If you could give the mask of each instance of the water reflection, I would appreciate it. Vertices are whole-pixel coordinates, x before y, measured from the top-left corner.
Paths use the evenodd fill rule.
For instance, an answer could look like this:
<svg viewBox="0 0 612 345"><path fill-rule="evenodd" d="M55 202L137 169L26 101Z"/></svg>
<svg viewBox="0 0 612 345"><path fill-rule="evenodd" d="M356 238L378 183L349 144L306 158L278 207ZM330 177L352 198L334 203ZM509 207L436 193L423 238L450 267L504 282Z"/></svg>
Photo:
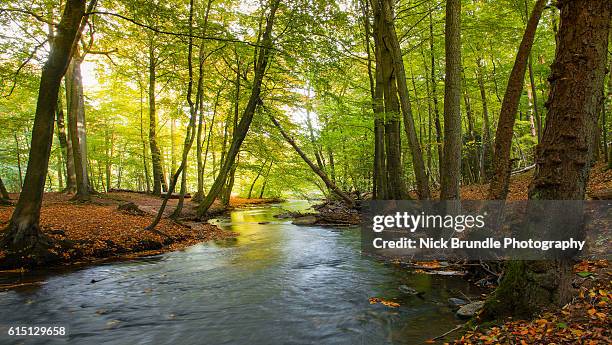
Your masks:
<svg viewBox="0 0 612 345"><path fill-rule="evenodd" d="M413 344L440 334L454 327L458 322L446 305L447 297L457 297L457 291L470 295L477 294L462 279L410 273L361 256L358 231L316 227L298 227L272 216L286 209L303 209L307 203L289 203L277 206L246 209L232 212L230 219L219 219L218 224L228 231L234 231L239 235L234 239L193 246L186 250L128 262L113 263L69 272L60 272L45 276L43 286L0 292L0 324L44 324L65 325L69 326L70 338L56 343L84 344ZM368 297L397 298L402 307L395 309L368 303ZM402 283L425 293L422 298L404 295L397 289ZM19 340L0 338L1 344L21 344ZM33 340L25 343L48 344L49 340ZM29 273L26 279L42 279L35 273Z"/></svg>

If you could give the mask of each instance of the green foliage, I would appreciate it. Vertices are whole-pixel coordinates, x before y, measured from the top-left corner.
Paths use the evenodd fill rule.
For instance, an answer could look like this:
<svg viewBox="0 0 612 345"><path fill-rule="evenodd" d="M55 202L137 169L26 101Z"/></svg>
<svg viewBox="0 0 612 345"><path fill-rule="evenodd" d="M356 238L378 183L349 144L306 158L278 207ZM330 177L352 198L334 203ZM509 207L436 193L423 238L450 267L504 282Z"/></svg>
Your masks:
<svg viewBox="0 0 612 345"><path fill-rule="evenodd" d="M89 165L93 186L99 190L113 188L146 189L145 162L150 176L151 163L148 141L148 69L150 51L157 67L156 105L158 116L158 143L161 148L166 176L172 172L172 162L179 161L189 116L186 92L188 81L187 55L189 2L185 0L155 1L113 0L99 4L97 11L117 13L131 21L112 15L93 15L83 34L83 45L89 47L84 66ZM265 105L278 113L278 118L314 162L317 154L322 168L343 190L366 192L372 189L373 151L373 119L363 14L359 2L299 0L281 5L274 34L275 48L264 82L262 98ZM231 137L236 102L241 116L247 101L254 71L254 53L261 27L265 26L266 5L232 0L213 1L205 30L206 0L195 0L193 63L195 84L201 61L203 68L203 152L211 134L204 175L205 190L212 183ZM7 0L2 7L25 10L39 15L39 19L22 12L8 12L0 18L0 48L3 52L0 67L0 92L7 96L16 80L16 87L10 96L0 98L0 132L0 173L11 191L19 190L17 155L24 171L41 66L49 46L43 43L15 77L15 72L37 46L47 38L50 22L57 21L61 12L60 1L33 1L28 5L12 0ZM477 61L481 61L490 121L493 135L505 87L526 21L526 5L530 10L534 1L519 2L507 0L468 0L463 3L463 69L466 98L470 105L473 127L477 138L465 141L469 151L480 151L483 126L483 104L477 79ZM402 1L397 3L395 24L402 46L416 128L431 177L437 179L437 147L433 124L434 95L438 99L438 111L442 112L444 73L444 6L435 1ZM234 193L245 197L257 175L267 173L264 163L274 162L267 178L260 176L253 187L255 196L266 183L266 196L320 196L328 193L318 178L282 139L263 112L258 112L239 156ZM557 13L553 7L544 12L532 56L539 111L544 119L548 76L555 49L553 26ZM531 135L530 123L525 115L515 126L515 157L532 161L537 138ZM56 139L52 150L48 189L57 191L65 163ZM188 161L188 190L195 191L197 178L196 151L194 147ZM407 141L403 138L407 182L414 181ZM522 114L532 113L525 91L520 109ZM236 70L240 70L241 94L236 100ZM431 67L435 69L436 96L432 93ZM429 50L431 12L434 50ZM466 104L462 104L464 116L464 133L468 127ZM105 176L110 171L110 187ZM14 133L21 148L14 144Z"/></svg>

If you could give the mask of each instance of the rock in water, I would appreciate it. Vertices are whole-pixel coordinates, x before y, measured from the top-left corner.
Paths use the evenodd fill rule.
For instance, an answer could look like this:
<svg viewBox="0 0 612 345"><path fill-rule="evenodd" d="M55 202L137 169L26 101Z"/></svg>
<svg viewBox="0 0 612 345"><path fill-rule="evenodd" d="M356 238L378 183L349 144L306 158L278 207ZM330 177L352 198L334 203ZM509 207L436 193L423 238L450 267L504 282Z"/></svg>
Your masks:
<svg viewBox="0 0 612 345"><path fill-rule="evenodd" d="M458 308L467 304L468 304L468 302L462 299L458 298L449 298L448 301L450 307L454 308Z"/></svg>
<svg viewBox="0 0 612 345"><path fill-rule="evenodd" d="M399 291L406 294L414 295L418 295L420 294L418 291L413 288L406 285L400 285L398 288Z"/></svg>
<svg viewBox="0 0 612 345"><path fill-rule="evenodd" d="M484 307L485 301L479 301L471 303L470 303L463 306L456 312L457 316L461 317L462 318L470 318L476 315L477 312Z"/></svg>
<svg viewBox="0 0 612 345"><path fill-rule="evenodd" d="M311 225L315 224L318 220L317 217L313 216L302 216L304 217L299 217L295 219L292 223L292 224L297 225Z"/></svg>

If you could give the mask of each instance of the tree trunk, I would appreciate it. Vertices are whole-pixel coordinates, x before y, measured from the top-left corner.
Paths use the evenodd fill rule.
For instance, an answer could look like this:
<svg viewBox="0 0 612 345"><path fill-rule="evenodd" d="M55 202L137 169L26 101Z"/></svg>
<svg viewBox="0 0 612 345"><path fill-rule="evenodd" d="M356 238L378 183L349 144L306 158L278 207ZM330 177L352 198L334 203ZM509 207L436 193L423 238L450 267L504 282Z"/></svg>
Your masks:
<svg viewBox="0 0 612 345"><path fill-rule="evenodd" d="M437 93L437 85L436 68L434 44L433 20L432 15L433 9L430 8L429 19L429 30L430 35L429 40L431 59L431 80L433 108L435 117L434 118L434 122L436 133L436 150L438 154L438 170L440 181L440 183L443 175L443 148L442 129L439 112L439 103Z"/></svg>
<svg viewBox="0 0 612 345"><path fill-rule="evenodd" d="M596 126L597 112L601 106L604 83L607 55L609 23L612 18L612 3L598 0L562 0L557 3L561 10L561 24L558 35L559 43L550 76L551 92L547 105L548 113L542 141L537 147L536 172L529 190L529 200L584 200L592 151L591 140ZM572 274L572 263L568 260L549 261L511 262L500 285L485 307L485 316L500 318L509 314L515 317L528 317L551 303L561 307L571 300L573 290L571 286Z"/></svg>
<svg viewBox="0 0 612 345"><path fill-rule="evenodd" d="M265 176L264 182L262 185L259 196L259 199L263 199L264 194L270 172L272 168L272 166L274 162L272 161L269 166Z"/></svg>
<svg viewBox="0 0 612 345"><path fill-rule="evenodd" d="M203 149L202 136L206 131L206 125L204 122L204 99L203 95L204 91L203 79L204 75L204 63L206 59L205 52L205 41L202 39L200 43L199 54L199 67L198 88L197 92L199 96L198 109L199 107L199 115L197 132L196 143L197 176L197 191L191 200L199 202L204 197L204 172L206 157L202 157ZM207 32L208 21L212 0L208 0L204 21L203 34ZM221 90L219 89L216 96L215 101L213 115L213 122Z"/></svg>
<svg viewBox="0 0 612 345"><path fill-rule="evenodd" d="M61 95L58 95L58 100L56 114L57 112L57 127L58 131L57 134L63 159L66 164L66 169L65 173L66 181L66 187L64 191L68 193L76 193L76 176L74 166L74 161L72 153L72 148L71 141L67 139L67 135L63 108L61 100Z"/></svg>
<svg viewBox="0 0 612 345"><path fill-rule="evenodd" d="M394 64L392 48L389 43L389 35L388 28L385 21L384 3L373 2L375 43L377 50L377 69L380 67L382 78L382 82L381 86L383 91L384 105L385 124L384 124L387 184L387 199L400 200L408 196L405 184L401 156L401 132L400 107L396 77L396 68Z"/></svg>
<svg viewBox="0 0 612 345"><path fill-rule="evenodd" d="M612 58L609 68L608 84L607 101L607 111L603 115L604 119L610 114L612 114ZM607 168L612 170L612 145L609 145L607 137L608 131L604 124L604 141L605 145L608 145L606 150L607 156ZM609 40L612 40L612 30L611 32Z"/></svg>
<svg viewBox="0 0 612 345"><path fill-rule="evenodd" d="M249 190L247 198L250 199L251 199L253 189L257 181L262 174L263 171L267 164L267 159L258 170L257 174L250 187Z"/></svg>
<svg viewBox="0 0 612 345"><path fill-rule="evenodd" d="M0 243L2 247L15 254L15 258L23 264L27 262L38 263L51 259L48 249L49 245L47 238L43 234L39 225L40 211L53 138L53 133L56 107L61 80L66 71L71 58L74 43L80 29L85 11L85 0L67 0L57 31L57 35L50 44L50 52L41 74L37 103L32 134L32 139L29 159L23 188L7 229Z"/></svg>
<svg viewBox="0 0 612 345"><path fill-rule="evenodd" d="M114 146L114 141L112 138L114 137L114 133L112 133L108 127L105 130L104 145L105 143L105 169L106 185L109 190L111 188L112 172L112 163L113 151L112 147Z"/></svg>
<svg viewBox="0 0 612 345"><path fill-rule="evenodd" d="M489 188L488 199L497 200L503 200L507 198L510 176L510 156L516 112L518 108L523 87L524 79L529 56L534 40L538 24L543 10L546 4L547 0L537 0L528 23L520 45L503 100L496 134L494 147L493 168L494 173Z"/></svg>
<svg viewBox="0 0 612 345"><path fill-rule="evenodd" d="M372 71L372 61L370 45L370 37L372 36L370 28L370 13L368 1L362 1L362 9L364 22L366 51L368 58L368 73L370 84L370 91L372 102L372 108L374 116L374 160L373 183L373 199L383 200L388 198L387 187L387 177L385 168L386 164L384 133L384 114L383 91L382 68L380 64L380 47L375 43L374 50L376 65L374 74ZM375 25L374 30L374 37L376 42L379 29Z"/></svg>
<svg viewBox="0 0 612 345"><path fill-rule="evenodd" d="M484 183L488 182L491 176L491 159L492 153L491 136L489 118L488 104L484 82L484 69L482 63L482 59L477 59L477 76L483 110L483 126L481 139L482 145L480 161L480 182Z"/></svg>
<svg viewBox="0 0 612 345"><path fill-rule="evenodd" d="M68 126L72 148L76 179L77 192L74 199L84 202L90 200L90 186L88 173L86 135L83 87L82 82L81 70L80 66L83 60L76 48L74 55L66 73L66 84L67 104Z"/></svg>
<svg viewBox="0 0 612 345"><path fill-rule="evenodd" d="M461 7L461 0L447 0L446 5L446 22L445 45L446 57L446 71L444 107L444 144L443 163L444 167L441 182L441 193L440 198L443 200L456 200L460 199L460 193L459 186L461 170L461 108L460 104L461 100Z"/></svg>
<svg viewBox="0 0 612 345"><path fill-rule="evenodd" d="M18 175L19 186L20 192L23 187L23 177L21 159L21 150L18 139L17 132L14 132L14 137L17 161Z"/></svg>
<svg viewBox="0 0 612 345"><path fill-rule="evenodd" d="M430 199L430 194L429 185L424 163L420 144L417 135L409 97L407 82L400 44L396 34L394 23L394 12L392 0L384 0L382 8L386 35L383 42L390 46L390 52L392 57L393 67L395 74L405 130L412 157L413 167L417 185L417 190L420 199Z"/></svg>
<svg viewBox="0 0 612 345"><path fill-rule="evenodd" d="M284 131L277 120L273 116L270 111L271 110L266 110L270 119L277 128L281 134L285 139L294 149L298 154L321 179L324 182L328 189L332 191L338 196L350 207L354 207L354 200L340 189L339 187L330 180L323 170L319 169L306 155L297 145L293 139Z"/></svg>
<svg viewBox="0 0 612 345"><path fill-rule="evenodd" d="M535 80L534 76L532 58L530 53L528 64L528 69L530 81L530 86L532 97L533 110L535 119L537 136L538 140L538 144L541 140L542 132L542 119L540 115L540 111L538 105L538 100L537 89L535 84Z"/></svg>
<svg viewBox="0 0 612 345"><path fill-rule="evenodd" d="M184 142L181 163L177 170L171 177L167 192L164 197L161 205L154 220L146 229L160 234L164 234L154 229L162 218L167 203L175 189L179 177L183 176L181 191L182 196L178 204L171 217L175 219L179 217L182 211L184 196L186 189L186 173L188 156L196 135L196 119L198 111L200 92L202 89L200 86L200 79L198 80L195 104L192 98L194 81L193 74L193 65L192 61L193 49L193 27L194 5L194 0L190 0L189 9L189 26L188 53L187 57L188 63L188 73L189 79L187 89L187 94L186 98L189 105L189 112L190 118Z"/></svg>
<svg viewBox="0 0 612 345"><path fill-rule="evenodd" d="M0 204L6 204L10 203L10 197L6 188L1 178L0 179Z"/></svg>
<svg viewBox="0 0 612 345"><path fill-rule="evenodd" d="M149 143L151 154L151 158L153 169L153 195L161 196L162 186L165 182L162 164L161 152L158 145L156 131L157 125L156 102L156 67L157 59L155 55L154 38L151 36L149 43L149 87L148 91L149 107Z"/></svg>
<svg viewBox="0 0 612 345"><path fill-rule="evenodd" d="M147 153L146 142L144 132L144 122L143 118L144 118L143 92L143 88L141 83L139 81L140 97L140 137L142 145L142 150L143 168L145 176L146 191L147 193L151 192L150 180L148 164L147 159Z"/></svg>
<svg viewBox="0 0 612 345"><path fill-rule="evenodd" d="M262 83L272 50L272 31L276 12L279 6L280 0L272 0L266 26L261 41L261 45L258 49L257 57L257 61L255 65L255 73L252 84L251 94L249 100L238 125L235 131L235 135L219 172L209 192L199 206L197 214L201 217L206 213L222 189L232 166L251 125L256 108L261 101L260 96Z"/></svg>

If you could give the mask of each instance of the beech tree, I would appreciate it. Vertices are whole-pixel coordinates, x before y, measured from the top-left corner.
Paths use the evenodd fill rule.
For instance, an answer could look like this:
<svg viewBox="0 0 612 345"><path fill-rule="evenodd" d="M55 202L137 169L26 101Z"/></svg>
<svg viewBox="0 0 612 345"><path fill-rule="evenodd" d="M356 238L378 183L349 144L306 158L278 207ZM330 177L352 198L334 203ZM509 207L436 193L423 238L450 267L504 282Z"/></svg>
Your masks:
<svg viewBox="0 0 612 345"><path fill-rule="evenodd" d="M50 43L51 49L41 74L30 152L23 188L7 229L2 238L0 245L18 257L23 253L35 261L43 260L50 255L48 251L49 243L41 231L39 224L41 206L50 155L58 96L61 82L70 61L78 35L85 19L85 0L68 0L65 5L56 35ZM92 9L96 1L92 1L87 9Z"/></svg>
<svg viewBox="0 0 612 345"><path fill-rule="evenodd" d="M242 144L249 130L256 108L261 102L261 87L270 58L272 53L273 45L272 33L275 17L280 4L280 0L271 0L269 13L266 19L266 24L256 55L255 73L251 89L251 93L248 103L236 128L226 157L217 177L214 182L205 198L203 199L198 208L198 214L200 217L204 215L212 205L224 186L228 175L234 164Z"/></svg>
<svg viewBox="0 0 612 345"><path fill-rule="evenodd" d="M537 166L535 175L529 189L529 200L584 200L589 173L591 157L594 150L591 139L597 127L598 112L604 100L602 96L608 56L608 36L612 14L612 2L593 0L560 0L557 5L562 12L558 36L558 45L555 60L552 66L550 99L547 103L547 119L541 142L537 148ZM485 306L485 317L500 318L506 315L528 316L551 304L561 306L569 302L574 292L571 284L573 263L569 260L530 261L517 261L509 263L500 285Z"/></svg>
<svg viewBox="0 0 612 345"><path fill-rule="evenodd" d="M446 26L445 40L446 62L446 70L444 105L444 145L443 162L440 163L443 167L441 179L441 192L440 199L445 200L455 200L460 198L460 193L459 188L461 173L461 142L462 138L461 117L461 24L461 0L447 0L446 5Z"/></svg>

